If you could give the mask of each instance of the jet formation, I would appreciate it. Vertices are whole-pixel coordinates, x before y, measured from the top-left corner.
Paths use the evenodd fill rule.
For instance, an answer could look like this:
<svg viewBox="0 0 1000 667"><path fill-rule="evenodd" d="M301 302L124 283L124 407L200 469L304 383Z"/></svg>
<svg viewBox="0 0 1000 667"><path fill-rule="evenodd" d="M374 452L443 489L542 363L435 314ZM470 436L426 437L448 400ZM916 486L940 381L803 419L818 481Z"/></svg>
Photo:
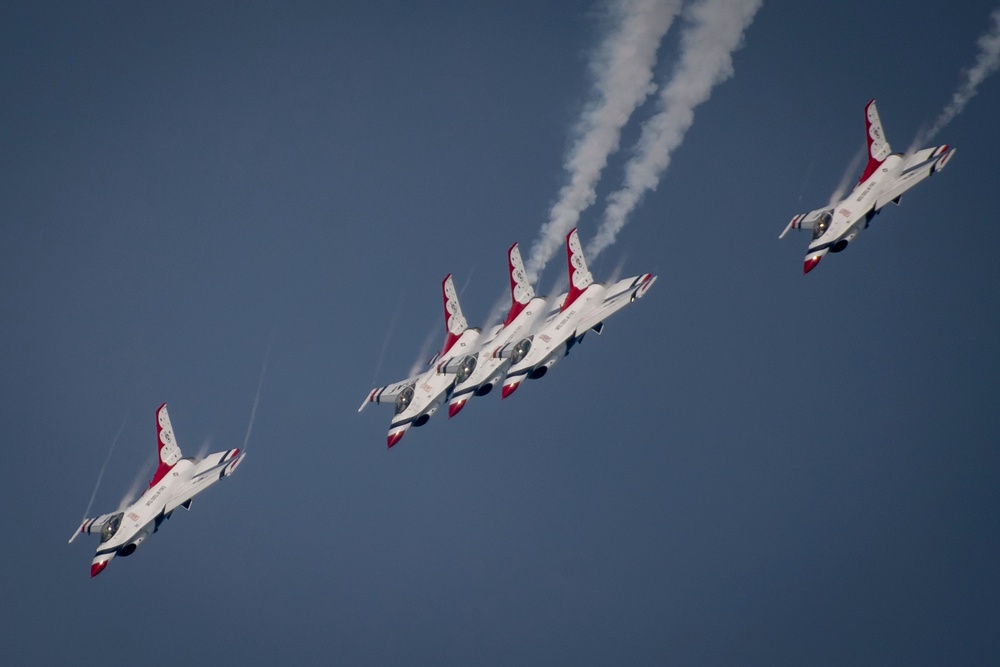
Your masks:
<svg viewBox="0 0 1000 667"><path fill-rule="evenodd" d="M903 194L918 183L944 168L956 151L947 145L922 149L910 154L893 153L885 136L874 99L866 104L865 113L867 152L867 163L858 183L848 196L842 200L811 212L794 216L779 236L783 238L790 229L807 229L812 231L812 238L805 256L803 272L810 273L828 252L838 253L846 248L888 203L899 204Z"/></svg>
<svg viewBox="0 0 1000 667"><path fill-rule="evenodd" d="M213 453L203 458L183 458L175 438L165 402L156 411L158 450L158 466L145 492L134 502L119 511L103 514L95 518L86 518L70 539L70 544L79 534L100 535L100 542L91 565L91 578L101 573L115 556L128 557L151 535L157 531L164 520L169 518L174 510L180 506L189 511L194 497L233 472L246 455L239 448Z"/></svg>
<svg viewBox="0 0 1000 667"><path fill-rule="evenodd" d="M450 418L454 417L473 396L484 396L501 384L501 398L508 398L525 379L540 379L590 331L602 332L605 319L645 294L657 278L648 273L617 281L607 285L595 282L587 266L577 232L574 228L566 237L570 290L551 301L536 295L527 277L517 243L508 249L511 305L505 320L484 333L478 328L469 328L460 306L450 273L442 283L446 335L442 349L429 363L429 368L415 376L372 389L357 412L371 403L390 403L395 407L386 439L389 448L397 444L409 428L423 426L446 401Z"/></svg>

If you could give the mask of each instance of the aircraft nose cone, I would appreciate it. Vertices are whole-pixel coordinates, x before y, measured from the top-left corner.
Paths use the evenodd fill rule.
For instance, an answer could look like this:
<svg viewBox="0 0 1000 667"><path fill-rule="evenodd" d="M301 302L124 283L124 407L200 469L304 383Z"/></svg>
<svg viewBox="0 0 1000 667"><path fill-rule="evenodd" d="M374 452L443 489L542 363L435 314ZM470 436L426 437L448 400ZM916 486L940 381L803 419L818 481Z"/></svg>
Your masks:
<svg viewBox="0 0 1000 667"><path fill-rule="evenodd" d="M514 383L512 384L507 384L503 385L501 392L501 398L505 399L511 395L518 387L520 383Z"/></svg>
<svg viewBox="0 0 1000 667"><path fill-rule="evenodd" d="M464 406L468 400L461 400L453 403L449 404L449 418L451 418L458 414Z"/></svg>
<svg viewBox="0 0 1000 667"><path fill-rule="evenodd" d="M91 569L91 578L95 577L103 571L107 566L110 560L103 560L105 561L93 562Z"/></svg>
<svg viewBox="0 0 1000 667"><path fill-rule="evenodd" d="M391 448L400 441L405 433L405 430L401 430L396 432L389 434L387 438L387 447Z"/></svg>
<svg viewBox="0 0 1000 667"><path fill-rule="evenodd" d="M809 258L805 260L804 265L804 269L803 274L807 274L817 266L821 259L823 255L818 255Z"/></svg>

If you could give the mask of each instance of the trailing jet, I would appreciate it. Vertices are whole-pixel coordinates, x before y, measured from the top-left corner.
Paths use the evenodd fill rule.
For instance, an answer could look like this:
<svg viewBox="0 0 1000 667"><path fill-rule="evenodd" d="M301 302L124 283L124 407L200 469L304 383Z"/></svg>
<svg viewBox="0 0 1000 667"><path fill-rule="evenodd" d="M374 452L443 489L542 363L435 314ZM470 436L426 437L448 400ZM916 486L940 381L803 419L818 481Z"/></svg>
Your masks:
<svg viewBox="0 0 1000 667"><path fill-rule="evenodd" d="M783 238L790 229L810 229L813 237L805 256L804 273L810 272L828 252L836 253L845 249L882 209L889 202L899 205L902 194L927 177L944 168L956 151L945 145L923 149L909 155L893 153L884 134L874 99L865 106L866 135L868 154L868 161L857 185L847 197L838 203L793 217L779 237Z"/></svg>
<svg viewBox="0 0 1000 667"><path fill-rule="evenodd" d="M649 273L621 280L609 286L594 282L587 266L575 227L566 237L567 254L569 271L569 290L556 313L547 319L530 338L530 347L522 359L511 364L503 382L502 399L513 393L525 378L539 379L591 330L601 333L605 319L645 294L657 278Z"/></svg>
<svg viewBox="0 0 1000 667"><path fill-rule="evenodd" d="M442 351L430 361L431 368L416 376L381 387L372 389L357 412L361 412L369 403L394 403L395 413L390 424L387 439L388 448L393 447L411 426L419 427L426 423L443 403L454 385L465 381L476 368L477 359L473 349L481 331L476 328L469 328L460 306L450 273L442 282L446 335Z"/></svg>
<svg viewBox="0 0 1000 667"><path fill-rule="evenodd" d="M132 504L120 511L86 519L70 539L70 544L79 534L100 534L100 542L91 566L91 578L95 577L104 570L112 558L129 556L179 507L189 510L195 496L233 472L246 455L237 448L214 453L202 458L183 458L176 442L165 402L156 411L159 463L146 491Z"/></svg>
<svg viewBox="0 0 1000 667"><path fill-rule="evenodd" d="M449 408L449 417L456 415L465 405L471 396L484 396L503 380L510 365L521 361L527 354L531 346L530 331L536 320L545 310L546 300L536 296L532 287L528 281L517 242L508 249L508 266L510 281L511 307L502 325L496 328L480 347L477 366L471 375L463 382L456 384L450 395Z"/></svg>

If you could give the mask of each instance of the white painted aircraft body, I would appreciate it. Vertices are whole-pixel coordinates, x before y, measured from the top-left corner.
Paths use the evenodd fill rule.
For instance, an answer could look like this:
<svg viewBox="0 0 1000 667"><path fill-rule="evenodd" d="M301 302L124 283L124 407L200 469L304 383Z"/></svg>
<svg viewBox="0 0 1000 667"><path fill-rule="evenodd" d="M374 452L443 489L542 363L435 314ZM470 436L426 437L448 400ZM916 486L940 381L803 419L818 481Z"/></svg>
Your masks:
<svg viewBox="0 0 1000 667"><path fill-rule="evenodd" d="M134 502L120 511L86 519L70 539L70 543L80 534L100 534L101 540L91 565L91 578L100 573L115 556L130 556L160 525L178 507L190 508L194 497L233 472L246 455L237 448L214 453L202 458L183 458L175 440L166 405L162 404L157 411L157 424L159 465L146 491Z"/></svg>
<svg viewBox="0 0 1000 667"><path fill-rule="evenodd" d="M649 273L617 281L610 285L595 283L587 267L575 227L566 237L570 287L557 312L545 320L531 338L531 347L523 359L511 365L503 382L502 397L507 398L525 378L536 379L543 377L590 330L601 333L605 319L645 294L657 278Z"/></svg>
<svg viewBox="0 0 1000 667"><path fill-rule="evenodd" d="M539 317L545 313L546 300L536 296L528 280L516 242L508 249L508 264L511 292L511 307L502 325L495 328L479 347L476 368L466 381L456 384L451 393L449 404L449 417L456 415L472 396L484 396L503 380L511 364L520 361L530 350L532 328Z"/></svg>
<svg viewBox="0 0 1000 667"><path fill-rule="evenodd" d="M446 336L442 350L431 362L432 367L419 375L384 386L372 389L358 410L360 412L370 403L393 403L395 411L387 436L387 444L389 448L396 445L410 427L424 425L445 401L456 382L462 382L475 370L476 364L475 346L480 334L479 329L469 328L460 307L450 273L442 283L445 316Z"/></svg>
<svg viewBox="0 0 1000 667"><path fill-rule="evenodd" d="M807 250L804 263L804 273L810 272L828 252L836 253L845 249L882 209L889 202L899 205L902 194L921 181L944 168L955 152L946 145L919 150L909 155L893 153L884 134L874 99L865 106L866 133L868 162L857 186L840 202L793 217L779 237L783 238L790 229L808 229L813 231L813 238Z"/></svg>

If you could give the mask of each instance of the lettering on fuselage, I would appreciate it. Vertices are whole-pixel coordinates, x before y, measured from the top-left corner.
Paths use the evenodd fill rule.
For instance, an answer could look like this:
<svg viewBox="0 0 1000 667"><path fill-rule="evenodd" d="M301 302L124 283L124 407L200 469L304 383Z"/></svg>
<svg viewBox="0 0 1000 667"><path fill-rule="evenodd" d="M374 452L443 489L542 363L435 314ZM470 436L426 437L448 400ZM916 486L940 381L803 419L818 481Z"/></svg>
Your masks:
<svg viewBox="0 0 1000 667"><path fill-rule="evenodd" d="M869 193L875 186L877 184L873 181L871 181L856 199L857 202L861 202Z"/></svg>
<svg viewBox="0 0 1000 667"><path fill-rule="evenodd" d="M145 503L146 507L150 507L154 502L162 493L166 489L166 485L161 485L149 500Z"/></svg>

